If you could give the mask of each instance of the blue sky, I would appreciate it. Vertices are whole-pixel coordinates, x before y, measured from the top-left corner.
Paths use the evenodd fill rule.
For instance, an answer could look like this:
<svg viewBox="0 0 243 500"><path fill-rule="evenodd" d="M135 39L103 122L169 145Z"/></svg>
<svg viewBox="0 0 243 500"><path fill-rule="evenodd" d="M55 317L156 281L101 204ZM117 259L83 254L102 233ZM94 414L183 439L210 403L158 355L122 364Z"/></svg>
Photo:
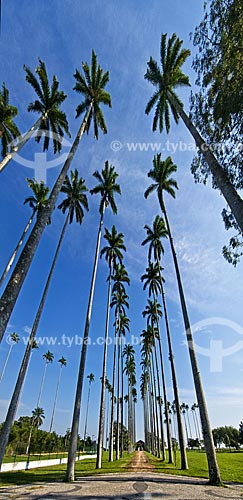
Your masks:
<svg viewBox="0 0 243 500"><path fill-rule="evenodd" d="M68 95L63 107L66 111L73 139L78 126L74 113L80 98L73 92L75 68L81 69L81 61L90 61L92 47L96 52L101 66L110 71L109 91L112 97L112 110L104 109L108 133L95 141L91 133L83 138L71 169L77 168L90 189L94 186L93 172L103 167L106 160L116 166L123 195L117 199L118 215L114 216L107 209L104 226L110 228L113 224L124 233L127 250L124 260L131 278L130 303L131 334L138 337L145 326L141 313L146 304L147 296L142 290L140 278L147 264L146 249L140 246L145 236L144 224L151 224L159 209L155 194L146 201L143 194L149 183L147 172L152 167L153 151L129 151L131 143L156 143L163 156L171 155L178 166L176 177L180 188L175 199L166 199L192 325L194 325L199 364L213 428L219 425L238 425L242 417L242 263L235 269L225 262L220 251L227 240L220 213L225 204L222 197L209 186L196 185L190 172L193 142L182 124L172 125L170 134L151 133L151 117L145 116L144 109L153 89L143 78L150 55L159 60L159 45L161 32L176 32L184 41L185 46L193 49L189 34L202 17L204 2L189 0L184 4L178 0L164 2L98 1L82 2L75 0L41 2L22 0L19 10L14 0L3 2L2 19L0 74L10 91L11 102L19 108L18 125L23 133L34 123L36 116L27 112L27 104L35 98L32 89L25 81L23 64L35 69L38 57L45 61L49 75L57 74L61 87ZM57 361L63 355L68 361L63 373L54 426L58 434L70 427L79 358L80 347L74 344L83 332L99 217L97 197L89 197L90 210L80 228L74 223L67 231L37 336L58 338L56 345L50 346L46 344L33 354L17 416L30 414L36 403L43 366L42 354L49 348L55 355L54 363L48 367L41 405L45 410L46 417L44 427L48 430L59 367ZM34 176L34 171L13 160L1 176L0 188L1 220L0 245L0 273L3 268L30 214L30 209L22 204L29 193L25 177ZM16 331L21 337L26 336L33 321L63 222L63 216L56 209L51 224L45 231L10 321L8 332ZM169 247L166 241L163 265L165 269L166 289L181 400L191 405L195 398L174 273ZM99 263L90 334L92 340L104 335L107 266L103 258ZM88 350L86 373L94 372L96 380L92 387L89 434L96 436L97 428L102 352L102 346L91 345ZM23 340L12 351L7 370L0 386L0 422L4 418L24 349ZM21 152L22 160L34 161L34 154L41 151L41 147L30 141ZM142 408L140 401L137 406L137 423L138 437L143 437ZM164 340L168 394L172 401L170 370L167 359L167 346ZM47 168L47 184L52 186L60 167ZM2 367L8 350L7 335L1 345L0 362ZM84 389L80 430L82 434L87 390L87 383ZM191 57L184 66L194 87L195 75L191 69ZM185 103L185 109L189 110L189 90L180 93ZM62 335L74 338L72 346L62 345ZM107 375L111 379L111 347ZM52 161L53 157L51 150L47 155L47 161ZM222 348L222 366L217 365ZM197 323L202 321L204 326L197 329ZM139 356L137 377L139 381ZM174 155L172 147L178 147Z"/></svg>

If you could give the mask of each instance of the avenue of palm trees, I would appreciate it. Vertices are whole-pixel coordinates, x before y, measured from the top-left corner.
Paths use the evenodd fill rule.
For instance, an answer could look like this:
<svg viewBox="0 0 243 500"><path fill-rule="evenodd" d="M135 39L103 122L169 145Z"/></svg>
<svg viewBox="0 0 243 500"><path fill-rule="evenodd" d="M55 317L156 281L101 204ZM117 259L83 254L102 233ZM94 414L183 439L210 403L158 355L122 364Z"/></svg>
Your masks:
<svg viewBox="0 0 243 500"><path fill-rule="evenodd" d="M87 292L87 310L82 311L84 322L77 377L74 384L74 404L72 409L66 481L75 480L75 463L79 436L81 408L86 402L85 420L82 424L84 443L88 434L89 418L93 384L100 376L100 395L97 428L97 469L101 468L104 448L109 451L109 461L118 460L127 447L130 454L136 445L136 416L138 365L140 361L140 390L143 407L145 449L171 464L174 460L174 451L178 442L182 469L188 469L186 448L193 436L204 445L207 458L209 479L212 484L221 483L208 412L198 365L180 267L175 249L173 222L167 210L168 195L175 199L178 185L174 177L177 167L171 158L156 153L147 167L148 185L143 195L148 206L153 195L158 197L158 213L145 228L144 239L141 243L147 250L147 262L141 280L144 293L148 294L145 309L138 312L144 319L139 354L130 342L129 295L130 277L124 263L127 249L126 237L119 229L119 224L105 227L108 214L116 215L122 208L122 187L117 168L106 159L104 165L93 165L92 185L88 188L84 179L85 169L71 166L74 159L78 160L78 147L85 149L84 134L93 129L94 139L99 140L99 130L104 134L108 132L103 110L105 106L111 108L111 96L106 88L109 82L109 72L102 69L93 50L90 64L83 62L80 70L76 68L74 91L81 97L76 109L76 118L80 119L70 150L52 189L33 179L28 179L28 184L33 193L23 202L31 208L32 212L24 228L19 228L20 237L4 268L0 281L2 292L0 300L0 338L2 342L17 300L24 284L44 231L52 231L52 215L59 210L65 217L45 283L23 356L0 436L0 462L1 466L17 411L36 341L40 320L44 313L49 290L55 280L55 271L64 238L70 224L76 221L82 239L83 220L89 217L90 198L99 218L92 258L93 262L91 282L84 285ZM155 107L152 129L170 132L170 112L177 124L181 118L203 154L216 184L232 211L241 231L243 231L243 202L224 170L210 150L186 113L176 91L180 86L189 86L189 79L181 70L190 52L182 47L182 41L174 34L170 37L163 33L160 43L160 65L151 57L144 77L155 89L144 111L148 116ZM4 83L0 95L0 137L2 145L2 160L0 164L0 173L6 168L11 168L11 161L21 148L28 148L28 141L35 133L37 143L43 142L43 151L48 150L52 141L54 155L61 152L63 135L70 136L67 116L61 108L67 96L59 88L59 82L55 76L49 81L45 63L39 59L35 73L25 66L26 80L38 97L28 105L28 111L38 113L38 118L27 134L21 136L15 121L18 111L10 102L9 92ZM167 286L164 276L165 240L169 245L172 256L188 348L190 362L197 402L190 407L181 400L174 348L175 339L171 335L172 321L166 296ZM92 372L87 376L86 363L93 309L97 304L95 289L100 256L106 262L106 279L103 290L106 295L106 309L104 313L104 343L99 353L102 358L102 371L98 376ZM41 397L55 356L49 350L43 355L42 374L36 397L36 404L32 414L26 453L30 453L32 430L41 426L46 416ZM49 433L53 431L58 395L68 360L63 355L58 361L60 366L50 418ZM14 356L14 349L19 340L19 333L12 333L12 341L1 371L0 382L4 376L10 356ZM171 377L173 393L173 403L168 400L170 381L166 379L166 363ZM88 379L87 401L83 401L83 388ZM112 381L107 378L107 363L112 367ZM113 337L112 348L108 344L108 337Z"/></svg>

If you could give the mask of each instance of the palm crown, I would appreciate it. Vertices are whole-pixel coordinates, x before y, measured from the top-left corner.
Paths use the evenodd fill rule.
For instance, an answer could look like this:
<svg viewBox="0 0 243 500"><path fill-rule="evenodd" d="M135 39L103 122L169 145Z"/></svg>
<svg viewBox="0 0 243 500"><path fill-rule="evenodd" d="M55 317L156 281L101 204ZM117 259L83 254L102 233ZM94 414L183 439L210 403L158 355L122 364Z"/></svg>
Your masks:
<svg viewBox="0 0 243 500"><path fill-rule="evenodd" d="M159 271L162 269L157 262L154 264L151 262L149 262L148 266L146 269L146 273L142 275L141 280L144 284L143 288L144 290L148 287L149 292L149 296L151 296L151 294L156 295L160 292L161 292L161 285Z"/></svg>
<svg viewBox="0 0 243 500"><path fill-rule="evenodd" d="M183 107L182 103L175 92L175 89L182 86L190 86L189 80L188 76L181 71L181 67L190 54L190 50L181 48L183 41L179 39L175 33L169 38L168 43L167 42L167 34L162 34L160 46L160 60L162 68L161 71L158 64L151 56L147 64L148 68L144 76L156 89L146 106L145 113L148 114L156 104L152 130L155 131L159 125L160 132L162 132L165 124L165 127L168 134L170 127L170 109L177 124L179 120L179 115L174 105L170 100L170 94L174 98L181 107Z"/></svg>
<svg viewBox="0 0 243 500"><path fill-rule="evenodd" d="M163 218L158 215L154 218L152 230L148 225L143 226L145 230L146 228L147 236L142 243L143 246L149 243L148 260L151 261L152 253L155 261L161 259L161 255L164 254L164 250L163 246L161 242L161 238L167 237L168 233Z"/></svg>
<svg viewBox="0 0 243 500"><path fill-rule="evenodd" d="M39 64L35 71L39 77L39 81L32 71L28 67L24 65L24 69L26 73L26 80L34 89L38 97L36 100L28 105L28 111L38 112L42 118L35 141L40 142L42 136L44 136L43 151L48 150L50 141L51 134L53 138L53 145L54 153L61 151L62 143L62 139L65 131L70 138L69 129L66 114L60 110L60 106L65 100L67 96L63 92L58 89L59 83L55 75L53 76L51 88L49 84L45 63L39 58Z"/></svg>
<svg viewBox="0 0 243 500"><path fill-rule="evenodd" d="M117 212L117 207L114 198L114 193L121 194L120 185L115 182L119 174L115 172L115 167L111 165L106 160L104 169L102 169L101 173L96 170L93 174L99 184L89 191L91 194L95 194L99 193L101 196L101 200L99 208L100 214L102 214L105 207L110 205L113 212L115 215Z"/></svg>
<svg viewBox="0 0 243 500"><path fill-rule="evenodd" d="M175 189L179 189L177 183L171 176L177 169L176 165L172 161L171 157L167 157L163 162L161 159L161 152L153 157L153 169L150 170L147 175L154 181L146 190L144 195L146 199L152 192L156 190L158 195L159 202L162 210L164 211L163 194L164 191L171 195L175 199Z"/></svg>
<svg viewBox="0 0 243 500"><path fill-rule="evenodd" d="M87 112L91 104L92 106L85 129L88 135L92 119L93 119L94 131L94 137L98 140L98 130L101 129L104 134L107 134L107 129L103 114L100 105L101 103L110 107L111 107L111 99L109 93L104 89L109 81L109 74L108 70L105 74L99 64L97 67L97 57L93 49L92 54L91 69L88 64L83 62L82 65L84 76L77 70L74 75L76 83L73 89L84 96L84 101L76 107L76 118L80 116L83 112Z"/></svg>
<svg viewBox="0 0 243 500"><path fill-rule="evenodd" d="M49 188L45 185L43 181L38 182L38 181L28 178L27 177L28 186L32 189L33 193L33 195L26 198L24 202L24 205L28 203L31 208L32 208L34 212L39 211L46 206L48 200L47 196L49 192Z"/></svg>
<svg viewBox="0 0 243 500"><path fill-rule="evenodd" d="M14 122L13 118L18 115L18 111L16 107L9 104L9 92L4 82L0 91L0 137L2 144L2 157L6 156L8 151L8 145L16 138L20 135L19 129Z"/></svg>
<svg viewBox="0 0 243 500"><path fill-rule="evenodd" d="M81 224L84 216L83 206L87 212L89 210L88 203L86 194L85 194L88 190L85 185L85 180L81 177L79 178L78 170L76 168L75 171L71 171L70 178L67 175L61 189L62 193L66 194L66 198L62 201L58 208L62 210L63 214L68 208L69 212L69 221L71 225L74 215L75 214L77 222Z"/></svg>
<svg viewBox="0 0 243 500"><path fill-rule="evenodd" d="M123 241L123 235L122 233L118 233L114 225L113 224L111 231L111 233L106 227L105 229L104 240L105 238L108 244L108 245L103 247L100 253L101 258L104 254L106 256L105 257L108 262L110 268L112 267L117 260L121 263L123 258L123 255L121 251L122 250L126 251L126 248Z"/></svg>

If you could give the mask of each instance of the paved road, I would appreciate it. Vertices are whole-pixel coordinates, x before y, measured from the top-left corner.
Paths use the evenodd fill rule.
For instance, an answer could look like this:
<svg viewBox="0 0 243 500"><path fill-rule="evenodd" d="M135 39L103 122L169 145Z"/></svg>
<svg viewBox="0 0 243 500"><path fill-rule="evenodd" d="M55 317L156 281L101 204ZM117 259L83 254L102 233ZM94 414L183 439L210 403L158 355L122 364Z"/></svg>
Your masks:
<svg viewBox="0 0 243 500"><path fill-rule="evenodd" d="M165 499L174 500L210 500L213 498L217 500L228 500L232 499L243 500L243 486L230 485L226 488L216 488L208 485L206 480L161 474L156 473L146 468L142 455L137 460L137 465L143 463L143 472L134 469L130 472L122 474L109 474L86 478L80 478L72 484L58 483L37 484L25 486L0 488L0 500L7 500L84 500L161 500Z"/></svg>

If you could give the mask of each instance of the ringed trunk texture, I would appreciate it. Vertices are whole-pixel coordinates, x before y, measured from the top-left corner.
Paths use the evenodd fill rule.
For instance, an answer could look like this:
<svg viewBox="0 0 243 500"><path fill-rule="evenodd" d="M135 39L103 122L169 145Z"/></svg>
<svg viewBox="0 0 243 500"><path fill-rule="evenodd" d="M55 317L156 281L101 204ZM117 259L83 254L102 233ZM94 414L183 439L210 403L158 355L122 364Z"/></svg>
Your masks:
<svg viewBox="0 0 243 500"><path fill-rule="evenodd" d="M211 428L203 389L198 365L196 355L189 319L187 311L183 288L180 275L178 262L168 219L163 200L161 198L160 202L162 210L164 214L170 242L177 279L182 311L186 333L192 370L195 388L200 414L203 436L207 458L209 473L209 479L210 483L216 485L221 483L220 473L217 461Z"/></svg>
<svg viewBox="0 0 243 500"><path fill-rule="evenodd" d="M233 214L242 233L243 233L243 201L228 178L227 174L219 164L211 150L209 145L207 145L188 116L183 109L178 103L172 94L168 90L168 98L175 108L182 119L187 128L193 137L195 141L197 146L202 153L214 178L214 180L223 195Z"/></svg>
<svg viewBox="0 0 243 500"><path fill-rule="evenodd" d="M39 127L43 118L43 116L41 116L30 129L19 141L19 142L10 153L7 154L0 163L0 173L5 169L8 164L14 157L22 148L30 138L33 134Z"/></svg>
<svg viewBox="0 0 243 500"><path fill-rule="evenodd" d="M85 366L89 331L92 310L95 284L98 264L99 253L103 223L104 211L105 207L103 205L103 210L101 214L99 228L97 238L95 257L92 276L89 298L83 339L77 383L75 400L73 414L69 448L66 475L66 481L74 481L74 470L77 447L78 439L78 430L79 424L82 393Z"/></svg>
<svg viewBox="0 0 243 500"><path fill-rule="evenodd" d="M7 326L10 317L14 307L28 271L32 262L43 232L54 209L55 205L57 199L73 158L76 152L81 138L84 132L88 118L92 108L92 102L77 133L77 134L63 167L50 194L46 207L38 214L36 222L24 247L3 294L0 300L0 341L1 341Z"/></svg>

